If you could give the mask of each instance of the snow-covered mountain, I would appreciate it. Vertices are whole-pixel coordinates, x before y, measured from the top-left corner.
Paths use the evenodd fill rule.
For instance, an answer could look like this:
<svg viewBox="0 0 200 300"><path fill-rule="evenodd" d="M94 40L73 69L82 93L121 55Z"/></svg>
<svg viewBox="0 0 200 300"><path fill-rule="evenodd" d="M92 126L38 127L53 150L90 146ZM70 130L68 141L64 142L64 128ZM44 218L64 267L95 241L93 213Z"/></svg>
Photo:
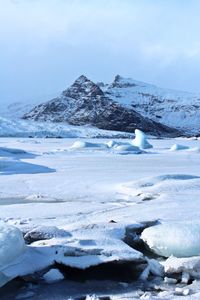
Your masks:
<svg viewBox="0 0 200 300"><path fill-rule="evenodd" d="M200 94L195 94L187 92L178 91L167 89L157 87L157 86L138 81L128 78L124 78L118 75L117 75L111 85L100 85L106 95L110 98L127 107L132 108L144 116L171 127L174 127L188 133L199 134L200 130Z"/></svg>
<svg viewBox="0 0 200 300"><path fill-rule="evenodd" d="M24 102L15 102L6 106L0 105L0 116L4 118L10 119L11 120L15 120L21 118L23 114L24 114L28 111L32 109L32 108L39 103L35 102L31 102L29 103Z"/></svg>
<svg viewBox="0 0 200 300"><path fill-rule="evenodd" d="M37 121L62 122L66 122L73 125L84 125L88 124L101 129L121 131L132 132L137 128L154 135L175 136L179 134L178 130L173 129L144 117L133 109L131 106L127 107L117 101L114 96L110 97L108 89L104 92L99 85L91 81L86 77L82 75L66 90L58 97L52 100L37 106L23 116L23 119L27 119Z"/></svg>

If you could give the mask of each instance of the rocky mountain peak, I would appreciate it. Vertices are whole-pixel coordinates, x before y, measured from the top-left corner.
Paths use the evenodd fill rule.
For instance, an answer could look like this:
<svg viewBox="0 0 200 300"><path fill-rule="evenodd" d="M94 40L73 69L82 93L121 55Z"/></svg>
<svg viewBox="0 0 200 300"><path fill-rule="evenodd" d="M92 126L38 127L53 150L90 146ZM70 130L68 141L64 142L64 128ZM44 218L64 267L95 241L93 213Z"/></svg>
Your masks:
<svg viewBox="0 0 200 300"><path fill-rule="evenodd" d="M129 78L124 78L120 75L116 75L113 82L110 86L112 88L123 88L132 87L136 86L136 83L134 82L135 81Z"/></svg>
<svg viewBox="0 0 200 300"><path fill-rule="evenodd" d="M68 97L76 99L79 99L83 97L91 97L95 98L95 97L104 95L104 94L100 87L96 84L83 75L82 75L77 79L76 79L74 83L66 90L61 94L65 97Z"/></svg>
<svg viewBox="0 0 200 300"><path fill-rule="evenodd" d="M87 78L86 76L82 75L66 90L58 97L37 106L23 116L23 119L29 119L37 121L67 122L68 124L79 125L91 125L102 129L133 132L136 128L155 135L163 135L170 136L179 134L180 133L173 129L145 118L134 110L133 107L126 107L118 102L118 98L112 94L112 89L109 89L110 93L102 90L99 86ZM118 75L115 78L114 85L118 87L124 87L128 85L133 84L134 80L125 79ZM126 89L119 89L120 91L124 91ZM117 92L115 88L113 90Z"/></svg>
<svg viewBox="0 0 200 300"><path fill-rule="evenodd" d="M74 85L75 83L78 84L83 84L91 81L84 75L82 75L80 76L75 80Z"/></svg>

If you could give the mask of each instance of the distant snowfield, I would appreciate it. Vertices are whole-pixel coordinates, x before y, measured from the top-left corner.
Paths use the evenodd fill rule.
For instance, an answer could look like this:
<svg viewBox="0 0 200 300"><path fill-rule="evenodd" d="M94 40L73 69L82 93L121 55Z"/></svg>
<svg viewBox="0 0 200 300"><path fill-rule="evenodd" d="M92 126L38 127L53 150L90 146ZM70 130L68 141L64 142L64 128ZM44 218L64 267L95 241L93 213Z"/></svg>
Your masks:
<svg viewBox="0 0 200 300"><path fill-rule="evenodd" d="M0 115L0 137L21 137L28 138L26 137L35 138L79 138L77 137L84 138L104 138L108 137L113 138L129 137L132 136L131 133L121 132L118 131L102 130L95 127L84 125L86 126L76 126L70 125L66 123L40 122L22 120L17 118L13 119L2 117Z"/></svg>
<svg viewBox="0 0 200 300"><path fill-rule="evenodd" d="M101 264L119 261L137 264L143 263L147 265L141 276L145 281L149 274L160 277L162 290L155 291L146 298L144 290L143 299L178 299L180 295L185 295L185 300L191 296L198 300L200 296L200 289L198 283L200 276L200 214L199 208L200 198L200 140L185 139L149 140L153 148L144 149L137 151L131 140L87 139L39 139L17 138L0 138L0 217L2 226L17 226L25 235L26 241L33 242L28 246L12 261L0 266L0 285L18 276L22 276L43 270L57 263L82 269ZM148 245L152 252L163 257L160 262L154 259L148 258L139 249L135 249L123 241L128 231L132 233L128 238L135 242L134 237L139 229L143 232L141 237ZM183 283L174 284L164 288L163 277L169 277L168 282L175 273L179 273ZM43 277L51 281L57 280L63 276L54 270ZM189 279L198 279L192 283ZM120 146L120 151L115 150ZM129 299L134 299L132 294ZM175 256L168 258L171 254Z"/></svg>

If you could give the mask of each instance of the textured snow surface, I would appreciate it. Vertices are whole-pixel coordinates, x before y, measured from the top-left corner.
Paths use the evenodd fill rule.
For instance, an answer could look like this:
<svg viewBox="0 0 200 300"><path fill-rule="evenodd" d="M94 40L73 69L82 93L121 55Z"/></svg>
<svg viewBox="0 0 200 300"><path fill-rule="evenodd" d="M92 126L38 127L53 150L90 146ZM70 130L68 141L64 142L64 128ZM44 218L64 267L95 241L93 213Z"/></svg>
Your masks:
<svg viewBox="0 0 200 300"><path fill-rule="evenodd" d="M143 262L148 265L143 274L143 279L150 275L164 277L173 277L177 272L186 283L188 276L198 280L200 273L198 250L199 244L199 215L200 167L199 152L186 150L176 151L170 151L171 147L175 144L185 145L190 149L198 148L200 141L188 139L148 140L153 147L145 150L141 155L119 155L113 148L120 146L126 147L132 144L132 139L126 140L108 139L37 139L15 138L0 138L1 160L6 167L8 160L13 166L13 170L10 174L5 168L1 167L0 182L0 218L9 226L14 226L20 229L28 243L23 252L1 269L0 279L2 284L13 278L55 267L54 262L82 269L108 262L129 262L135 264ZM177 257L163 259L162 264L150 258L146 259L141 250L137 250L128 245L124 240L128 231L131 237L137 241L137 229L145 235L160 251L168 251L166 256L172 255L183 256L194 256L181 258ZM156 297L150 293L150 299L156 299L160 297L168 299L176 299L175 288L179 287L174 282L172 290L158 291ZM185 289L189 288L192 295L199 296L200 287L194 283L189 287L181 287ZM75 142L84 145L81 149L70 149ZM84 147L91 144L107 145L102 147ZM158 238L154 239L156 228L160 228ZM162 275L162 266L167 274ZM15 168L19 164L21 168Z"/></svg>

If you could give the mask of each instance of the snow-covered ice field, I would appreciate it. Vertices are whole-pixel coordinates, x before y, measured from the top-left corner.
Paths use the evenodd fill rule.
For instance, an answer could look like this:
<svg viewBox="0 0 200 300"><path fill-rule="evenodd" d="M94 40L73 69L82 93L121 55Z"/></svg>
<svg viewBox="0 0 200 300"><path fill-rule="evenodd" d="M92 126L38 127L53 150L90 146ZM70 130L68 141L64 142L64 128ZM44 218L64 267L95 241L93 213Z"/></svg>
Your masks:
<svg viewBox="0 0 200 300"><path fill-rule="evenodd" d="M153 148L141 149L130 140L82 139L39 139L17 138L0 138L0 212L1 226L5 226L5 232L13 233L11 241L16 249L15 255L7 250L0 250L0 255L8 254L0 264L0 281L1 285L15 277L29 275L36 272L42 282L60 281L53 284L62 288L62 275L58 270L51 272L50 268L55 269L55 264L83 270L96 265L117 262L128 263L133 266L146 265L141 272L134 270L144 282L148 277L159 278L159 284L155 285L150 291L139 288L132 292L129 284L124 284L112 299L178 299L184 295L184 299L200 299L200 293L200 232L200 140L181 138L177 139L149 140ZM17 298L44 299L38 297L38 288L28 289L24 291L16 288ZM29 245L23 245L23 239L20 232L16 233L12 226L19 228ZM8 299L6 289L2 288L3 293L0 299ZM0 236L0 246L5 244L5 238ZM148 245L148 249L141 246L142 240ZM45 296L52 300L51 293ZM106 289L105 294L110 294Z"/></svg>

